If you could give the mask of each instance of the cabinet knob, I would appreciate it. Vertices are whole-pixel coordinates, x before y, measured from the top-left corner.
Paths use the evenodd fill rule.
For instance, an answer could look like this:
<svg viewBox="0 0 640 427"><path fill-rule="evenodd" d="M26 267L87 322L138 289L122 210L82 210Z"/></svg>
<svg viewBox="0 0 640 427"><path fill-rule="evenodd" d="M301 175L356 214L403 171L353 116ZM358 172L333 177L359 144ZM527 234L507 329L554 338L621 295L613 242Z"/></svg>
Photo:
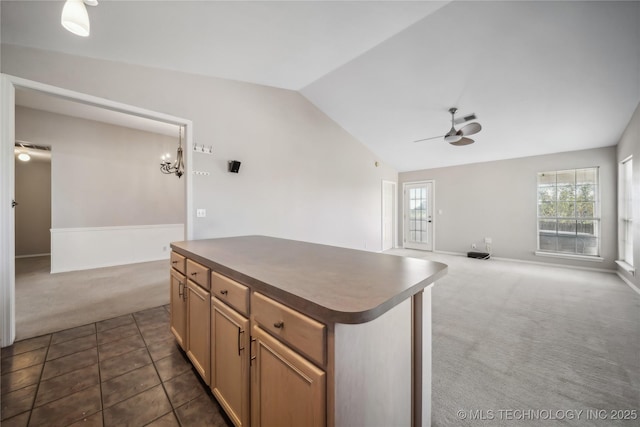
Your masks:
<svg viewBox="0 0 640 427"><path fill-rule="evenodd" d="M193 276L197 275L197 272L192 272L191 275Z"/></svg>
<svg viewBox="0 0 640 427"><path fill-rule="evenodd" d="M227 295L228 291L226 290L222 290L221 289L220 294L225 295Z"/></svg>
<svg viewBox="0 0 640 427"><path fill-rule="evenodd" d="M279 321L275 323L274 322L273 326L278 329L282 329L284 327L284 323L283 321Z"/></svg>
<svg viewBox="0 0 640 427"><path fill-rule="evenodd" d="M172 264L177 264L178 262L179 261L176 260L172 261Z"/></svg>

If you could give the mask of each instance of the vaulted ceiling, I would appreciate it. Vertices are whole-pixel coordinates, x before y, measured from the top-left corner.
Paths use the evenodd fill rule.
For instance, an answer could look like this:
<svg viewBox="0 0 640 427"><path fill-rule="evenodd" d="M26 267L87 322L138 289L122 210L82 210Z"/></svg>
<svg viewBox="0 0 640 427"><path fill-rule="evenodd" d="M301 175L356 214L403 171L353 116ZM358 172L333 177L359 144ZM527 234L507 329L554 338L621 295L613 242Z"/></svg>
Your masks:
<svg viewBox="0 0 640 427"><path fill-rule="evenodd" d="M293 2L145 1L101 1L97 7L90 7L91 37L82 39L69 33L60 26L61 1L1 1L2 42L90 57L225 78L297 90L379 156L400 171L420 169L615 145L640 101L640 1L572 1L550 2L528 1L408 1L305 1ZM471 146L454 147L439 139L417 143L411 141L445 134L450 126L448 107L458 107L461 114L475 112L483 128Z"/></svg>

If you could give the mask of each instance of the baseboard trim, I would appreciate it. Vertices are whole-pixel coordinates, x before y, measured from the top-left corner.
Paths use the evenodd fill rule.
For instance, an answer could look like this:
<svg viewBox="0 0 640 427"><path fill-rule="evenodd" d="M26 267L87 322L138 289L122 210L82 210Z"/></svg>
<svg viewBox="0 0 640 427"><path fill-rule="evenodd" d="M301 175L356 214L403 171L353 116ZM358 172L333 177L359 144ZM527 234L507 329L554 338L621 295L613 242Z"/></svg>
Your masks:
<svg viewBox="0 0 640 427"><path fill-rule="evenodd" d="M631 288L640 295L640 289L637 287L629 280L625 277L618 271L616 271L616 274Z"/></svg>
<svg viewBox="0 0 640 427"><path fill-rule="evenodd" d="M52 254L48 253L42 253L38 254L20 255L15 256L16 259L25 258L29 258L45 256L49 256Z"/></svg>
<svg viewBox="0 0 640 427"><path fill-rule="evenodd" d="M535 261L516 259L510 258L496 257L492 257L492 259L501 261L512 262L517 262L536 265L551 267L555 267L571 269L580 270L599 272L614 274L618 272L616 270L600 268L578 266L565 264L555 263L548 263Z"/></svg>

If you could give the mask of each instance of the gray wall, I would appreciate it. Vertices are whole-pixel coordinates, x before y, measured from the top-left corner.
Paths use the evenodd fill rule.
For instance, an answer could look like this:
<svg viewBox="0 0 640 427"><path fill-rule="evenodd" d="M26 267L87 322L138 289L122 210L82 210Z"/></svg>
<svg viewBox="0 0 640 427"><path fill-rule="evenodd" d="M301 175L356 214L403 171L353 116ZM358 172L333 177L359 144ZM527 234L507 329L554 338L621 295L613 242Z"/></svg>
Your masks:
<svg viewBox="0 0 640 427"><path fill-rule="evenodd" d="M174 176L164 175L159 172L160 157L166 152L171 152L174 156L178 141L176 137L161 135L89 120L81 119L23 107L16 107L16 139L39 145L52 146L51 177L51 228L71 228L117 226L171 224L184 223L184 183Z"/></svg>
<svg viewBox="0 0 640 427"><path fill-rule="evenodd" d="M616 197L617 177L615 146L603 148L458 166L401 173L399 177L399 191L402 191L402 183L425 180L435 180L435 250L448 252L465 253L471 250L471 243L478 243L478 250L484 249L484 237L492 237L492 252L494 256L538 262L553 263L614 270L617 253L617 201ZM537 248L536 224L537 206L537 172L587 167L600 166L601 224L601 256L605 259L603 263L588 261L577 261L535 256L534 252Z"/></svg>
<svg viewBox="0 0 640 427"><path fill-rule="evenodd" d="M34 155L29 162L15 160L15 198L18 204L15 209L15 252L16 256L43 254L50 253L51 204L51 162L47 159L40 159Z"/></svg>
<svg viewBox="0 0 640 427"><path fill-rule="evenodd" d="M376 250L381 246L381 180L397 181L397 172L381 162L379 167L375 166L376 156L297 92L239 82L80 57L15 46L2 45L2 72L61 87L192 120L194 124L194 143L214 146L215 156L194 156L194 169L211 172L209 176L194 176L193 208L207 208L207 218L194 218L194 238L249 234L262 234L356 248ZM232 159L243 162L239 174L227 173L227 161Z"/></svg>
<svg viewBox="0 0 640 427"><path fill-rule="evenodd" d="M621 162L631 155L633 156L633 211L634 239L633 243L634 249L634 266L636 270L636 275L632 276L622 269L618 267L618 271L626 278L640 288L640 189L640 103L635 111L629 124L622 136L617 147L617 161Z"/></svg>

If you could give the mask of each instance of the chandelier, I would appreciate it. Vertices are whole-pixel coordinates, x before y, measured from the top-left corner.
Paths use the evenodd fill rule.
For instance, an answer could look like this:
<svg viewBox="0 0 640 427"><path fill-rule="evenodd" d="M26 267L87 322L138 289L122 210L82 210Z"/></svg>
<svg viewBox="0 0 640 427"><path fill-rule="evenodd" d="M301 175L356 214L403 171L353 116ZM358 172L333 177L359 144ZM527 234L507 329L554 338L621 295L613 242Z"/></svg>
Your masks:
<svg viewBox="0 0 640 427"><path fill-rule="evenodd" d="M183 153L182 144L182 138L183 126L179 126L179 145L177 151L176 161L172 165L168 159L170 156L169 154L162 156L162 162L160 165L160 169L162 173L167 174L175 174L179 178L183 175L184 171Z"/></svg>

